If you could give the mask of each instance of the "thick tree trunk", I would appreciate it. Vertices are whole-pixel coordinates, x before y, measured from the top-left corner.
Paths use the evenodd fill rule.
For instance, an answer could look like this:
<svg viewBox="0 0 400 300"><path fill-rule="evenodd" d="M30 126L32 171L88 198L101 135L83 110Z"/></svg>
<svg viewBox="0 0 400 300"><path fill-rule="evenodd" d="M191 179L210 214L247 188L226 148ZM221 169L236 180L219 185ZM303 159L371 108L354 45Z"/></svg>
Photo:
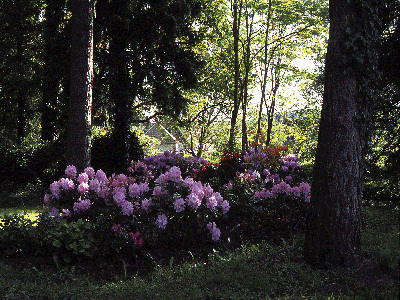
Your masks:
<svg viewBox="0 0 400 300"><path fill-rule="evenodd" d="M124 11L128 9L126 1L120 0L115 0L111 2L111 9L114 13L111 19L109 28L110 32L109 60L110 64L110 99L114 106L114 130L112 136L115 146L115 151L113 154L113 159L115 166L114 172L123 172L129 167L130 161L130 146L129 142L131 133L130 128L132 120L132 99L136 96L129 93L130 80L128 70L128 59L126 51L128 46L128 33L129 27L125 21Z"/></svg>
<svg viewBox="0 0 400 300"><path fill-rule="evenodd" d="M368 117L368 108L370 100L362 93L363 76L352 59L374 49L353 48L351 44L352 35L356 32L367 39L372 37L357 29L355 24L364 24L370 20L357 7L356 1L340 0L330 0L330 16L331 20L325 70L325 85L316 156L313 177L311 203L305 245L305 257L311 264L349 265L357 261L360 255L360 243L361 205L363 185L363 152L365 141L365 128Z"/></svg>
<svg viewBox="0 0 400 300"><path fill-rule="evenodd" d="M84 168L90 164L91 128L92 87L93 73L93 20L94 0L71 0L71 7L72 16L71 23L71 64L70 87L69 119L67 133L67 143L66 156L67 164L75 165L78 171L83 171Z"/></svg>

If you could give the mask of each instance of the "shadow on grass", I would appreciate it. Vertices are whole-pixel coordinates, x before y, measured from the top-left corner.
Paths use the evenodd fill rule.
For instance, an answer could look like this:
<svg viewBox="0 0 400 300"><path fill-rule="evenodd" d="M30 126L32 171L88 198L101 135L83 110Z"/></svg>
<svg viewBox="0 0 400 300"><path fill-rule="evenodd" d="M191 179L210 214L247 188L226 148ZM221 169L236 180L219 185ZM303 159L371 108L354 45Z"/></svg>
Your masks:
<svg viewBox="0 0 400 300"><path fill-rule="evenodd" d="M230 250L222 246L209 253L208 257L177 252L162 262L156 259L152 260L151 272L144 272L140 275L136 266L128 266L117 258L105 265L95 260L74 265L67 265L57 269L51 258L19 256L0 259L0 291L1 299L399 299L398 265L399 261L399 230L396 210L364 209L363 240L364 256L359 265L349 268L339 268L328 270L313 269L304 262L302 255L303 235L298 235L277 245L265 242L255 245L249 242L238 249Z"/></svg>

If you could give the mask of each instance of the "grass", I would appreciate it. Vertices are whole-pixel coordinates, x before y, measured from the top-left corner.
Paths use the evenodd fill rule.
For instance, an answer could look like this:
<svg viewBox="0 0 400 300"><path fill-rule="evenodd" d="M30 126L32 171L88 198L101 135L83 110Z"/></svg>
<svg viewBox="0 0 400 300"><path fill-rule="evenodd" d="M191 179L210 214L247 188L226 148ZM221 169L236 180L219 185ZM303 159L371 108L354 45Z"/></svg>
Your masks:
<svg viewBox="0 0 400 300"><path fill-rule="evenodd" d="M106 279L99 274L90 272L81 265L67 266L57 269L51 262L43 263L32 258L0 259L0 299L7 299L399 299L399 259L400 255L399 238L398 211L378 208L364 209L363 240L363 258L358 265L350 268L322 269L314 269L305 263L302 254L303 235L299 235L278 245L265 242L256 245L249 243L236 250L216 249L205 260L188 255L184 262L175 265L173 258L162 264L154 263L152 271L144 275L125 276L122 262L116 262L113 268L111 279Z"/></svg>

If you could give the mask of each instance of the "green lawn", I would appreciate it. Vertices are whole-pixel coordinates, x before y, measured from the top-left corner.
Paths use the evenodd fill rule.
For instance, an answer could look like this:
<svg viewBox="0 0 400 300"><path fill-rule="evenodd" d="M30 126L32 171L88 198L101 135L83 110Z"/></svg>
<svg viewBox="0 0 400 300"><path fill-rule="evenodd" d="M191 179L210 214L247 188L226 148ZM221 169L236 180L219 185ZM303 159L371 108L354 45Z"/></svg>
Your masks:
<svg viewBox="0 0 400 300"><path fill-rule="evenodd" d="M327 270L312 268L304 262L302 255L302 244L305 236L299 235L292 240L273 245L265 242L257 245L249 243L236 250L217 249L209 255L208 259L186 258L184 262L176 265L172 259L159 265L154 264L151 272L143 275L134 275L125 277L126 269L130 269L129 275L135 273L132 266L125 266L118 259L113 267L111 279L109 275L102 277L101 267L95 270L88 268L86 264L72 266L68 265L57 269L50 259L47 263L31 258L23 257L0 259L0 299L399 299L399 228L397 220L398 211L378 209L364 209L363 248L364 256L359 264L351 268L339 268ZM28 210L33 218L36 210Z"/></svg>

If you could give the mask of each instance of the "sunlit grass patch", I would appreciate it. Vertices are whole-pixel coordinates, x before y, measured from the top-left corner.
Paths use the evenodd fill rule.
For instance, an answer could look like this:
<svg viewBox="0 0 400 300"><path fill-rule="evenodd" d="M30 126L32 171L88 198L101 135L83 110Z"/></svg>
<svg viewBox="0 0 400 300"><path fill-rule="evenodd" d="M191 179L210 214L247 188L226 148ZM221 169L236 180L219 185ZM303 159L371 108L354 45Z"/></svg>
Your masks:
<svg viewBox="0 0 400 300"><path fill-rule="evenodd" d="M18 208L0 208L0 226L1 228L3 224L1 221L2 218L6 215L19 215L24 216L30 220L33 221L37 221L40 211L41 207L37 207L35 208L24 209Z"/></svg>

